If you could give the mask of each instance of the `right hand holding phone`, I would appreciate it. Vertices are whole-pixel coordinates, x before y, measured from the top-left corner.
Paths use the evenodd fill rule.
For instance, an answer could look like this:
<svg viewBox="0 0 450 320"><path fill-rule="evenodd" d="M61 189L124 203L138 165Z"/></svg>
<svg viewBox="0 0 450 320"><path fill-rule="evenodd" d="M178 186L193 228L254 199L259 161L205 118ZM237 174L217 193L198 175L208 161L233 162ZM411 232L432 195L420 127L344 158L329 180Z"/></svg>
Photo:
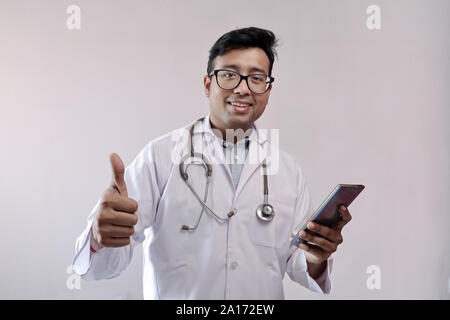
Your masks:
<svg viewBox="0 0 450 320"><path fill-rule="evenodd" d="M340 214L340 221L332 228L312 222L309 222L307 226L309 228L300 232L300 238L308 242L305 243L301 243L294 245L305 251L305 254L307 262L313 264L319 264L325 262L332 253L336 252L337 249L343 242L342 230L345 225L351 221L352 217L349 211L345 206L341 206L339 210Z"/></svg>
<svg viewBox="0 0 450 320"><path fill-rule="evenodd" d="M134 226L138 223L138 218L135 213L138 208L138 203L134 200L128 197L127 189L124 177L124 164L118 155L114 153L110 155L110 159L113 175L111 186L104 192L100 201L100 205L94 218L92 226L92 233L93 239L102 247L120 247L129 245L130 241L130 237L134 234Z"/></svg>

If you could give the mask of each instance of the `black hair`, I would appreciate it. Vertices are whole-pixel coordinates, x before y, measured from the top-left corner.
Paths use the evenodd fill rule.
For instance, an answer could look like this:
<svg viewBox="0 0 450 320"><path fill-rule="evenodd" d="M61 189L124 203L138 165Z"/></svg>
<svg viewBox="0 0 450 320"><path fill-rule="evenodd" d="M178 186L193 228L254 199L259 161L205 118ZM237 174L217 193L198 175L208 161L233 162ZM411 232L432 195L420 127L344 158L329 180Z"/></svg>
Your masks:
<svg viewBox="0 0 450 320"><path fill-rule="evenodd" d="M214 59L218 56L220 56L233 49L239 49L255 47L261 48L265 52L269 59L269 74L271 76L274 60L277 55L275 48L278 44L278 40L272 31L255 27L249 27L247 28L235 29L221 36L212 47L209 52L209 58L207 68L207 74L209 75L213 70Z"/></svg>

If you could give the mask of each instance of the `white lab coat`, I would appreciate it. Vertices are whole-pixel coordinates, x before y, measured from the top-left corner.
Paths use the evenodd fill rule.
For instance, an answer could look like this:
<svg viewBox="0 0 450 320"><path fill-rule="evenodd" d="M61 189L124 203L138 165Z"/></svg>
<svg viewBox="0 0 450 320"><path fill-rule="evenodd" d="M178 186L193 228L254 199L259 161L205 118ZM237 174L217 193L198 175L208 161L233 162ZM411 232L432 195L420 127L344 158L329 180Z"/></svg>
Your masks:
<svg viewBox="0 0 450 320"><path fill-rule="evenodd" d="M274 208L275 216L271 222L262 223L256 216L256 207L263 203L263 189L262 160L267 154L267 135L254 129L250 137L249 154L262 154L254 164L245 162L236 191L232 181L229 165L225 163L220 139L212 133L208 114L202 123L197 124L194 133L195 152L203 151L213 163L212 175L207 204L215 213L223 217L234 208L237 213L226 222L220 222L205 211L196 232L181 230L182 225L194 226L201 212L201 205L181 178L177 161L171 161L177 156L188 153L189 143L186 137L191 124L162 136L148 143L125 170L125 179L129 197L138 201L138 221L129 246L118 248L102 248L90 257L90 231L96 206L88 218L87 227L77 240L73 269L85 279L106 279L118 276L130 264L135 246L143 242L144 258L144 271L143 286L145 299L284 299L282 280L286 271L292 280L313 291L321 293L329 293L331 289L330 275L332 267L332 257L328 259L327 270L315 281L309 276L304 252L288 243L290 236L294 235L313 210L307 185L301 169L290 155L280 150L278 172L268 176L269 202ZM201 165L193 165L188 168L189 180L202 199L205 187L205 173ZM270 173L271 160L266 157Z"/></svg>

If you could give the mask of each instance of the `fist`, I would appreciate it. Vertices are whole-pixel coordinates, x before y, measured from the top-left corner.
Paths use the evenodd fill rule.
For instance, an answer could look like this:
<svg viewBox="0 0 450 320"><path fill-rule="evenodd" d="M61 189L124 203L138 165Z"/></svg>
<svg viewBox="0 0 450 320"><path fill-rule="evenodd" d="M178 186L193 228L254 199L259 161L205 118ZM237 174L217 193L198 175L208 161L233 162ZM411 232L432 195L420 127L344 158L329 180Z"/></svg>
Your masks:
<svg viewBox="0 0 450 320"><path fill-rule="evenodd" d="M124 164L118 155L113 152L110 157L112 172L112 181L110 187L104 192L100 201L100 205L94 218L92 226L92 235L94 240L102 247L120 247L129 245L130 241L130 237L134 234L134 226L138 223L138 218L135 213L138 208L138 203L134 200L128 197L127 189L124 178Z"/></svg>

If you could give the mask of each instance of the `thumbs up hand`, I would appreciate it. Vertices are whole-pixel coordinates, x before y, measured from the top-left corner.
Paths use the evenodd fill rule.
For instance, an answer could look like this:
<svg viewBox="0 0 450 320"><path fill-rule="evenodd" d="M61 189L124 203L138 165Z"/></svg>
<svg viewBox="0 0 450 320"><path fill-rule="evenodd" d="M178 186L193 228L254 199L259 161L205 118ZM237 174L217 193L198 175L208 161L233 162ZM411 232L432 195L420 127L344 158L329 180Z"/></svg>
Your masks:
<svg viewBox="0 0 450 320"><path fill-rule="evenodd" d="M93 221L92 228L92 235L94 240L102 247L121 247L130 244L130 238L134 233L134 226L138 223L138 218L135 213L138 208L138 204L135 200L128 198L128 194L124 176L125 171L123 162L117 154L114 153L110 155L110 161L113 175L111 185L103 194L96 214Z"/></svg>

